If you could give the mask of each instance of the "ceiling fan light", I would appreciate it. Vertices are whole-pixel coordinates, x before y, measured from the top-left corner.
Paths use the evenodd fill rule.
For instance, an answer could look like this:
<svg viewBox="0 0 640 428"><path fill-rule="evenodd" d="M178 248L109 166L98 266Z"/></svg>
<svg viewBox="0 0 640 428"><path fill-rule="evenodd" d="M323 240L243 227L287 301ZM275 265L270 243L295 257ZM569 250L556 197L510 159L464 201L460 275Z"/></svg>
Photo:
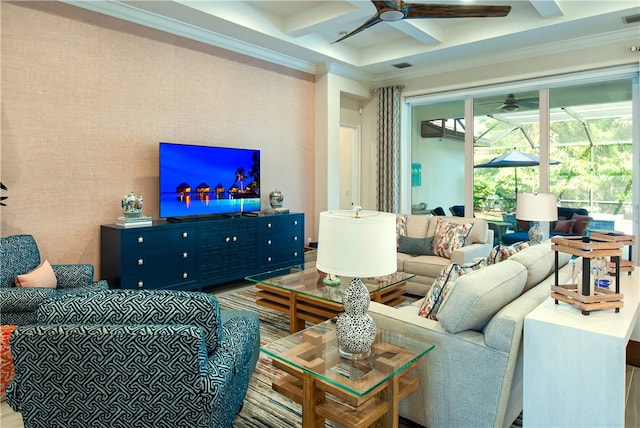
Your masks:
<svg viewBox="0 0 640 428"><path fill-rule="evenodd" d="M515 105L505 105L501 110L501 111L506 112L510 112L517 111L519 108L519 106Z"/></svg>
<svg viewBox="0 0 640 428"><path fill-rule="evenodd" d="M379 18L384 21L392 21L390 22L402 20L405 17L404 12L397 10L388 10L384 11L379 14Z"/></svg>

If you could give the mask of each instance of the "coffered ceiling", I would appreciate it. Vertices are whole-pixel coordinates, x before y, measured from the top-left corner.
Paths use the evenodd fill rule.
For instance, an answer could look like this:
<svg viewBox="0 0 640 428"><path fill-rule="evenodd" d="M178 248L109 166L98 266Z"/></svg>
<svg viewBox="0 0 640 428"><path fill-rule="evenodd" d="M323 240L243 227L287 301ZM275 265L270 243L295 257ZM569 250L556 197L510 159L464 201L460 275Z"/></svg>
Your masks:
<svg viewBox="0 0 640 428"><path fill-rule="evenodd" d="M540 54L597 45L607 40L629 40L640 45L640 2L636 0L460 0L412 1L424 5L436 3L450 5L488 5L511 6L510 13L505 17L418 19L405 19L394 22L381 22L338 43L332 43L342 35L353 30L376 14L374 3L365 0L299 1L264 1L258 0L212 1L200 0L146 1L106 1L64 0L68 3L131 21L311 73L328 69L338 74L369 82L415 77L443 71L487 64L494 64ZM398 64L410 64L405 68L398 68Z"/></svg>

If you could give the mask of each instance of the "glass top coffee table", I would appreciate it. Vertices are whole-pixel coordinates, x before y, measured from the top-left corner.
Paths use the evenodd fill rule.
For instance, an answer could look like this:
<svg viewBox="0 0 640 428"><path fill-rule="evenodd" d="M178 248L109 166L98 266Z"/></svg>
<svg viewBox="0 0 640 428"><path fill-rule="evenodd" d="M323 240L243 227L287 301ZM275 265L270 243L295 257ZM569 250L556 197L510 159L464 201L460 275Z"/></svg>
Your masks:
<svg viewBox="0 0 640 428"><path fill-rule="evenodd" d="M246 277L249 281L255 282L258 289L256 304L290 315L290 333L294 333L304 329L306 320L316 324L335 317L338 313L343 312L342 300L343 292L349 284L352 278L340 277L341 281L339 285L327 285L323 283L322 278L313 262ZM377 278L362 278L364 283L370 291L371 300L391 306L395 306L404 301L404 288L407 280L412 278L416 275L396 272L392 274Z"/></svg>
<svg viewBox="0 0 640 428"><path fill-rule="evenodd" d="M335 332L335 323L329 320L260 348L271 357L274 366L289 374L273 382L273 389L302 405L303 427L313 427L324 426L324 420L329 419L345 427L370 426L378 420L378 426L397 427L399 402L419 387L419 380L409 374L409 370L423 356L434 348L433 344L421 342L405 336L379 328L369 357L362 360L347 360L340 357Z"/></svg>

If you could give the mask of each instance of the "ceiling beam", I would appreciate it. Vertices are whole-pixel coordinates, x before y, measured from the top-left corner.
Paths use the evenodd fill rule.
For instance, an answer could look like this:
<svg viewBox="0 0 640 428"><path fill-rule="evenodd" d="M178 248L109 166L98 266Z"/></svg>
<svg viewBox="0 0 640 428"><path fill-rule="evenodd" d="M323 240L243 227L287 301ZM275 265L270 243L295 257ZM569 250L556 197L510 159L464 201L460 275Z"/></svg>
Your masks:
<svg viewBox="0 0 640 428"><path fill-rule="evenodd" d="M549 18L554 17L563 16L564 14L557 0L529 0L531 4L536 10L542 18Z"/></svg>

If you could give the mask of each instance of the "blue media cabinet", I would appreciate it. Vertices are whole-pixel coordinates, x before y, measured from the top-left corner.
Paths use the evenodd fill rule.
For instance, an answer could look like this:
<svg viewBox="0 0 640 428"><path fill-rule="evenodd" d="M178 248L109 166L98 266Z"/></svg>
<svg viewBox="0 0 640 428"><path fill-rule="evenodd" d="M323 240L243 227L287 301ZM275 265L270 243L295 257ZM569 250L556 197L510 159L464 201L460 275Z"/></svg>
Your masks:
<svg viewBox="0 0 640 428"><path fill-rule="evenodd" d="M187 220L178 223L156 222L149 227L127 228L115 225L101 225L101 251L100 276L109 282L109 288L197 290L271 270L304 263L304 214L300 213L273 215L260 215L253 217L216 218L200 220Z"/></svg>

